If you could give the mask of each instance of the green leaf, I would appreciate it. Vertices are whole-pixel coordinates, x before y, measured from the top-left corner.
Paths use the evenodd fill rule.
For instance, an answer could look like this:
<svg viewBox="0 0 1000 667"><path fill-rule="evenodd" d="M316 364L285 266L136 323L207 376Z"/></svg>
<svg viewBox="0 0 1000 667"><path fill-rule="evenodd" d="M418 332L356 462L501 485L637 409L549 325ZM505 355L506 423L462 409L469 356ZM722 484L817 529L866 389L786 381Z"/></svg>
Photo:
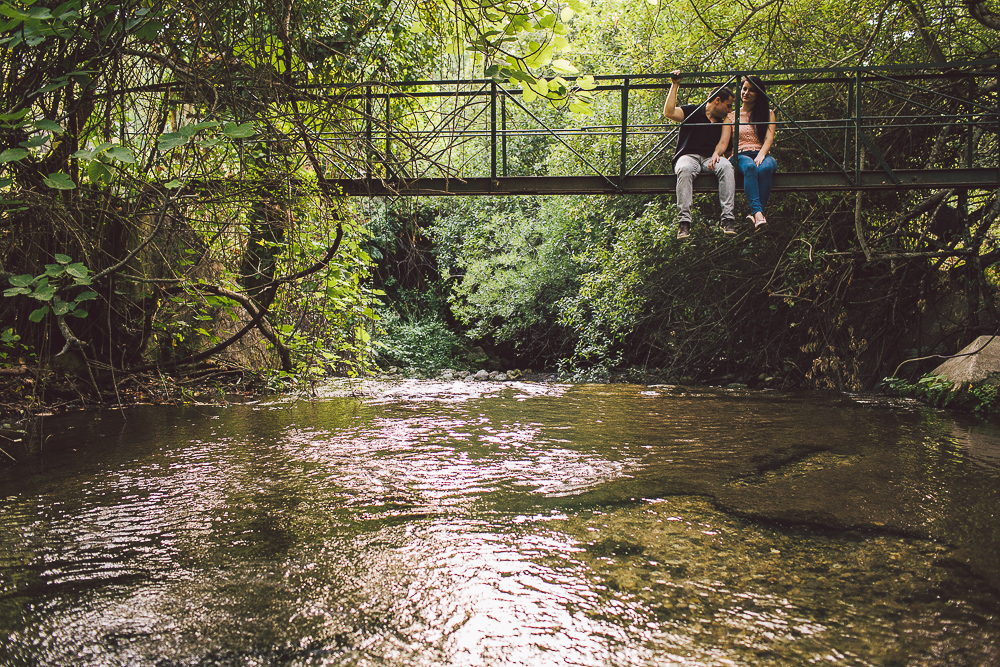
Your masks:
<svg viewBox="0 0 1000 667"><path fill-rule="evenodd" d="M595 89L598 86L593 76L588 74L580 77L576 79L576 85L580 88L587 91Z"/></svg>
<svg viewBox="0 0 1000 667"><path fill-rule="evenodd" d="M52 306L52 312L57 316L64 316L76 305L71 302L65 302L61 300L56 300Z"/></svg>
<svg viewBox="0 0 1000 667"><path fill-rule="evenodd" d="M561 10L560 17L563 23L570 21L576 13L575 10L570 7L566 7Z"/></svg>
<svg viewBox="0 0 1000 667"><path fill-rule="evenodd" d="M44 145L51 137L52 135L44 134L34 136L23 142L19 142L19 145L25 148L35 148Z"/></svg>
<svg viewBox="0 0 1000 667"><path fill-rule="evenodd" d="M29 294L31 290L25 287L15 287L6 289L3 293L5 297L10 297L25 294Z"/></svg>
<svg viewBox="0 0 1000 667"><path fill-rule="evenodd" d="M65 267L61 264L46 264L45 266L46 270L44 275L51 277L56 278L60 277L66 273Z"/></svg>
<svg viewBox="0 0 1000 667"><path fill-rule="evenodd" d="M86 318L88 315L87 311L82 309L76 309L71 313L74 317L81 318Z"/></svg>
<svg viewBox="0 0 1000 667"><path fill-rule="evenodd" d="M10 284L19 287L28 287L34 284L35 280L34 276L30 274L20 274L22 275L11 276L9 279Z"/></svg>
<svg viewBox="0 0 1000 667"><path fill-rule="evenodd" d="M254 131L253 124L249 122L242 124L238 124L231 122L224 125L223 130L223 134L229 138L236 139L248 138L254 135Z"/></svg>
<svg viewBox="0 0 1000 667"><path fill-rule="evenodd" d="M91 300L98 298L98 293L91 291L85 291L76 297L75 301L79 302Z"/></svg>
<svg viewBox="0 0 1000 667"><path fill-rule="evenodd" d="M175 189L183 186L184 184L180 181L176 179L173 179L163 184L166 189Z"/></svg>
<svg viewBox="0 0 1000 667"><path fill-rule="evenodd" d="M35 323L41 322L44 317L48 314L49 310L49 306L43 306L31 312L29 316L29 320Z"/></svg>
<svg viewBox="0 0 1000 667"><path fill-rule="evenodd" d="M561 74L570 75L574 75L579 73L579 70L569 61L565 59L557 59L552 61L551 65L552 69Z"/></svg>
<svg viewBox="0 0 1000 667"><path fill-rule="evenodd" d="M35 122L34 124L37 129L51 132L59 134L65 132L62 126L56 122L44 119Z"/></svg>
<svg viewBox="0 0 1000 667"><path fill-rule="evenodd" d="M165 152L179 146L184 145L189 138L178 132L173 132L171 133L165 133L160 136L158 140L158 150Z"/></svg>
<svg viewBox="0 0 1000 667"><path fill-rule="evenodd" d="M66 273L75 278L85 278L89 275L89 270L83 263L73 263L66 266Z"/></svg>
<svg viewBox="0 0 1000 667"><path fill-rule="evenodd" d="M110 169L100 161L94 160L87 165L87 175L91 182L97 184L106 185L111 182L113 175Z"/></svg>
<svg viewBox="0 0 1000 667"><path fill-rule="evenodd" d="M421 34L425 32L427 28L421 22L416 22L409 25L408 28L409 32L416 34Z"/></svg>
<svg viewBox="0 0 1000 667"><path fill-rule="evenodd" d="M21 148L16 148L12 149L7 149L0 153L0 163L6 163L19 160L29 156L30 152L28 150Z"/></svg>
<svg viewBox="0 0 1000 667"><path fill-rule="evenodd" d="M76 188L76 185L69 176L61 172L51 173L47 178L43 178L43 181L48 187L63 190L71 190Z"/></svg>
<svg viewBox="0 0 1000 667"><path fill-rule="evenodd" d="M136 159L132 151L124 146L116 145L107 149L107 155L114 159L126 164L136 164Z"/></svg>
<svg viewBox="0 0 1000 667"><path fill-rule="evenodd" d="M19 121L25 117L29 113L29 109L24 109L17 112L6 114L0 114L0 122L7 123L14 121Z"/></svg>
<svg viewBox="0 0 1000 667"><path fill-rule="evenodd" d="M49 285L40 285L30 295L31 297L41 301L51 301L55 296L56 292L55 288Z"/></svg>
<svg viewBox="0 0 1000 667"><path fill-rule="evenodd" d="M67 255L58 253L54 255L54 259L60 264L64 265L72 263L72 258Z"/></svg>
<svg viewBox="0 0 1000 667"><path fill-rule="evenodd" d="M38 92L42 94L55 91L68 85L71 83L66 77L61 77L42 87Z"/></svg>
<svg viewBox="0 0 1000 667"><path fill-rule="evenodd" d="M14 178L0 178L0 189L8 187L14 183ZM4 201L5 204L10 202ZM26 210L24 209L18 209L21 210Z"/></svg>

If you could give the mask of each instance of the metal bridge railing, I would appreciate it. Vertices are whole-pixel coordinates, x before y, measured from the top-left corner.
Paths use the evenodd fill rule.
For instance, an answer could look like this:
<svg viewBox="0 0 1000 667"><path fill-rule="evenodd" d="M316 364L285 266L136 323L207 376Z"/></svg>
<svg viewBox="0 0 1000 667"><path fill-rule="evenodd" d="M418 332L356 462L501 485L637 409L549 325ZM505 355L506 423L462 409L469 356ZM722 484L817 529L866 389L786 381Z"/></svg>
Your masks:
<svg viewBox="0 0 1000 667"><path fill-rule="evenodd" d="M336 98L349 118L338 130L318 136L318 145L327 147L327 178L351 195L386 194L668 193L673 191L672 158L678 126L662 118L662 105L669 86L669 74L595 77L593 117L582 117L543 102L525 103L521 91L490 80L425 81L409 83L370 83L323 91ZM764 80L779 129L772 153L780 163L774 190L824 190L902 188L1000 188L1000 60L927 65L686 73L678 103L700 103L717 86L729 84L736 94L743 75L754 74ZM706 178L695 187L714 188L714 180Z"/></svg>

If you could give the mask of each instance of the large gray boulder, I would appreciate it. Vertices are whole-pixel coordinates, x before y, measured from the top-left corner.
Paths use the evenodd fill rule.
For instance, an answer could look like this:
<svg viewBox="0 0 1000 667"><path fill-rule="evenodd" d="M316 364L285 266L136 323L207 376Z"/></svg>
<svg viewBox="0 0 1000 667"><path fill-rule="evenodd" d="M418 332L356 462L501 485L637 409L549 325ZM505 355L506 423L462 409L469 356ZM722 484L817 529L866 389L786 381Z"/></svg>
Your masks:
<svg viewBox="0 0 1000 667"><path fill-rule="evenodd" d="M991 375L1000 374L1000 336L983 335L979 337L960 351L957 356L947 360L932 371L929 375L944 377L957 386L967 383L977 384L987 380Z"/></svg>

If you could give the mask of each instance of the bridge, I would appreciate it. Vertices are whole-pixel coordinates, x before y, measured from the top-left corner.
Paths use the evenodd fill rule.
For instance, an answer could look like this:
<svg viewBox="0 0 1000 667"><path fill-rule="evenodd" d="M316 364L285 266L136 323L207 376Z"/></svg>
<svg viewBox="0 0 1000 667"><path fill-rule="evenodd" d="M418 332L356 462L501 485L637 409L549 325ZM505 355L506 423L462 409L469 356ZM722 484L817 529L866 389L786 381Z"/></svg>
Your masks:
<svg viewBox="0 0 1000 667"><path fill-rule="evenodd" d="M676 186L671 164L678 126L662 117L662 104L669 87L669 74L593 76L593 118L570 113L542 102L526 103L521 90L490 79L357 84L323 91L336 97L349 116L336 153L348 159L329 159L326 184L350 196L522 195L533 194L671 194ZM779 131L772 152L780 166L774 180L774 191L867 191L913 189L1000 189L1000 60L938 64L684 73L678 103L699 103L719 85L728 85L737 92L743 75L756 74L766 83ZM563 157L559 173L539 173L538 164L524 159L531 152L557 151ZM695 181L696 191L715 190L715 178L706 174ZM580 82L577 77L564 77L571 86Z"/></svg>

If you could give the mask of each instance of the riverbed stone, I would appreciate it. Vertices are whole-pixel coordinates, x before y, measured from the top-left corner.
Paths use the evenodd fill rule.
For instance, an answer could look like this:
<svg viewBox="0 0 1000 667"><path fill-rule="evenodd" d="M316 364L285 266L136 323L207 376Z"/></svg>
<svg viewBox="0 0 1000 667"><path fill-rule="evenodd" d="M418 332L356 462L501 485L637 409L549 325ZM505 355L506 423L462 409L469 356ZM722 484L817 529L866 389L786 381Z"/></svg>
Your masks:
<svg viewBox="0 0 1000 667"><path fill-rule="evenodd" d="M977 338L963 349L954 357L945 361L932 371L929 375L943 377L947 379L957 386L966 383L977 384L1000 377L1000 336L983 335ZM991 384L1000 384L998 381L991 381Z"/></svg>
<svg viewBox="0 0 1000 667"><path fill-rule="evenodd" d="M474 378L477 381L488 381L490 378L490 372L484 369L481 369L475 373Z"/></svg>
<svg viewBox="0 0 1000 667"><path fill-rule="evenodd" d="M443 369L440 374L440 378L445 381L451 381L455 379L456 372L452 369Z"/></svg>

